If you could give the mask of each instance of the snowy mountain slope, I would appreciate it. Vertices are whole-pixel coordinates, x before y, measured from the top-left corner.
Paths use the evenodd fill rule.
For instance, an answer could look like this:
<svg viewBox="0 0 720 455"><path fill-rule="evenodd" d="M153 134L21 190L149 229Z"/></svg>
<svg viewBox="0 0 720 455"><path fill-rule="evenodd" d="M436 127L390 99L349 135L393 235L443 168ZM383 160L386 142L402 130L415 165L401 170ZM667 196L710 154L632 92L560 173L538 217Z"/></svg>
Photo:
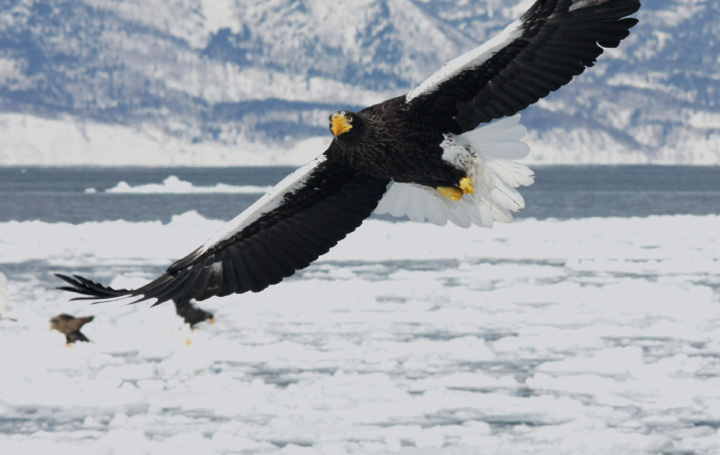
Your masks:
<svg viewBox="0 0 720 455"><path fill-rule="evenodd" d="M296 162L321 151L328 141L327 114L338 107L358 108L410 90L446 61L488 39L524 11L532 1L364 0L331 3L324 0L271 0L260 2L244 0L5 0L0 12L0 164L227 164ZM647 0L638 16L641 22L619 49L604 53L597 65L569 85L526 111L524 118L531 132L532 162L641 162L720 163L720 83L716 74L720 56L720 6L717 2L698 0ZM47 126L62 132L63 141L41 139Z"/></svg>

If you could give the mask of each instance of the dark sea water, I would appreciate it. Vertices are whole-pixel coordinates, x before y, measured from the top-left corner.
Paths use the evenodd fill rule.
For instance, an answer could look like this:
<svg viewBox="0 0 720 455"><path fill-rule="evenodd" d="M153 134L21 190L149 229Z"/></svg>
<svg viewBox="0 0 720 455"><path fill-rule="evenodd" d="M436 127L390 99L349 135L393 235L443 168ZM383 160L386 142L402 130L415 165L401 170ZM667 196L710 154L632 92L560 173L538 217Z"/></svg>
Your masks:
<svg viewBox="0 0 720 455"><path fill-rule="evenodd" d="M195 168L0 167L0 222L35 220L76 223L120 219L131 221L169 220L174 215L194 210L208 218L228 220L232 218L253 203L261 194L118 194L103 192L123 181L134 186L161 182L169 176L176 176L197 186L213 186L219 183L231 185L273 185L294 169L278 167ZM534 166L537 181L531 187L522 189L527 208L515 218L539 218L626 217L656 215L694 214L720 214L720 167L662 166Z"/></svg>

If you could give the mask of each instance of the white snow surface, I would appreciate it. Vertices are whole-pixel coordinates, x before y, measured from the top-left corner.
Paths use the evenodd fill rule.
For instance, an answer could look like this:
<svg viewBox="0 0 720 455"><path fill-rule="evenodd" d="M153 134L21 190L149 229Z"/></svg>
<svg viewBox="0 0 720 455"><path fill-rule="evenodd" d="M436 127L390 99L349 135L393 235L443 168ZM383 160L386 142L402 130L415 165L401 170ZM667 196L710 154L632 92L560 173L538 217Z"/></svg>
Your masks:
<svg viewBox="0 0 720 455"><path fill-rule="evenodd" d="M181 179L176 176L168 176L163 182L158 184L154 183L134 186L122 181L115 186L106 190L107 193L136 194L197 194L220 193L256 194L264 194L272 188L271 186L243 185L231 185L220 183L213 186L203 186L195 185L190 182ZM96 192L96 188L87 188L85 192Z"/></svg>
<svg viewBox="0 0 720 455"><path fill-rule="evenodd" d="M192 143L170 135L150 125L135 128L118 125L106 125L91 121L78 121L69 117L60 119L46 119L25 114L3 113L0 117L0 165L22 166L27 165L156 166L201 166L302 165L324 151L332 139L330 135L313 137L285 144L268 144L237 136L228 137L224 142ZM525 140L532 150L525 162L529 164L649 164L720 165L720 137L713 129L718 114L694 109L683 112L683 118L695 128L683 128L682 132L666 138L658 133L656 126L646 125L629 131L632 137L653 149L652 156L640 150L630 150L603 130L557 128L541 131L530 128ZM541 99L540 105L550 111L563 108ZM618 118L620 110L617 106L608 104L607 108ZM383 101L381 96L372 102Z"/></svg>
<svg viewBox="0 0 720 455"><path fill-rule="evenodd" d="M214 312L218 321L191 332L182 326L170 303L155 307L69 301L49 272L78 273L120 287L144 283L224 224L189 212L168 222L96 222L77 225L34 221L0 223L0 270L8 276L8 308L19 321L0 321L0 454L267 454L290 455L369 454L624 454L720 454L720 216L655 216L646 218L528 219L486 230L371 219L311 267L261 293L207 300L199 305ZM61 312L96 318L82 330L94 342L65 347L63 335L49 331L49 318Z"/></svg>

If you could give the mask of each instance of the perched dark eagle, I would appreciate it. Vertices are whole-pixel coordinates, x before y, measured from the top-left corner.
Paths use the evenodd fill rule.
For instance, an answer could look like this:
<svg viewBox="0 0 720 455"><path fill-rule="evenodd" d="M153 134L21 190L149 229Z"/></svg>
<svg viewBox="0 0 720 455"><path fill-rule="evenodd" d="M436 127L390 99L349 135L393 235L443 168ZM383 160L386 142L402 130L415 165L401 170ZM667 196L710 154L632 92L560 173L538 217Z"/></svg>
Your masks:
<svg viewBox="0 0 720 455"><path fill-rule="evenodd" d="M51 325L51 330L55 330L61 333L65 334L67 344L72 344L78 341L88 342L90 341L80 330L84 325L90 322L94 319L94 316L90 316L77 318L71 315L65 314L61 314L50 319Z"/></svg>
<svg viewBox="0 0 720 455"><path fill-rule="evenodd" d="M175 301L176 311L177 315L183 318L184 322L190 325L191 330L195 328L195 325L206 320L210 320L211 324L215 322L214 314L197 307L195 304L188 300L183 301Z"/></svg>
<svg viewBox="0 0 720 455"><path fill-rule="evenodd" d="M529 149L520 139L525 131L513 115L562 86L594 64L604 48L616 48L638 21L628 16L639 10L640 0L537 0L524 15L488 42L449 62L411 92L356 112L338 111L330 115L330 129L335 137L326 151L309 163L295 171L203 245L170 266L160 277L137 289L113 289L79 276L57 275L71 285L59 288L81 294L87 299L130 297L135 301L152 300L156 304L169 300L185 301L252 291L258 292L309 265L356 228L374 211L444 225L449 221L464 227L512 221L510 211L522 210L525 203L515 187L532 184L533 174L527 167L512 160L524 157ZM501 120L476 129L480 125L497 119Z"/></svg>

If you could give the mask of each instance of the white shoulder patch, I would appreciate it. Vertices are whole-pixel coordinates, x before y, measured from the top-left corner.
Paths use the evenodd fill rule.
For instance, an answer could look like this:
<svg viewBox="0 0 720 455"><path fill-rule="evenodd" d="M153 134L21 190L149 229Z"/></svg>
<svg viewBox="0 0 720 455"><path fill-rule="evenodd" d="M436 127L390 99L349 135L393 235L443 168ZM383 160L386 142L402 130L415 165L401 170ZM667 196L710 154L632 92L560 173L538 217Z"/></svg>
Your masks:
<svg viewBox="0 0 720 455"><path fill-rule="evenodd" d="M575 10L583 8L597 5L606 1L607 0L573 0L573 2L567 10L571 12Z"/></svg>
<svg viewBox="0 0 720 455"><path fill-rule="evenodd" d="M466 171L473 182L475 194L466 194L458 201L453 201L442 195L434 188L408 183L391 182L388 189L375 210L376 214L387 214L398 217L406 216L413 221L421 222L426 221L442 226L449 222L465 228L474 225L490 228L495 221L507 223L512 221L511 211L521 211L524 207L524 199L515 188L530 185L534 182L533 172L525 165L512 160L525 158L531 149L521 140L527 129L520 122L520 115L515 115L458 136L448 135L442 145L444 150L443 159Z"/></svg>
<svg viewBox="0 0 720 455"><path fill-rule="evenodd" d="M500 50L521 36L522 36L522 22L516 20L505 28L505 29L493 38L480 46L450 61L432 75L417 87L411 91L406 96L406 102L409 103L419 96L433 92L443 83L449 80L464 71L480 66Z"/></svg>
<svg viewBox="0 0 720 455"><path fill-rule="evenodd" d="M308 163L297 169L287 176L268 192L248 208L226 224L225 228L206 241L201 248L205 251L215 244L231 237L261 217L265 214L270 212L281 205L286 195L291 193L302 187L305 183L314 169L324 162L326 158L324 154L320 155Z"/></svg>

